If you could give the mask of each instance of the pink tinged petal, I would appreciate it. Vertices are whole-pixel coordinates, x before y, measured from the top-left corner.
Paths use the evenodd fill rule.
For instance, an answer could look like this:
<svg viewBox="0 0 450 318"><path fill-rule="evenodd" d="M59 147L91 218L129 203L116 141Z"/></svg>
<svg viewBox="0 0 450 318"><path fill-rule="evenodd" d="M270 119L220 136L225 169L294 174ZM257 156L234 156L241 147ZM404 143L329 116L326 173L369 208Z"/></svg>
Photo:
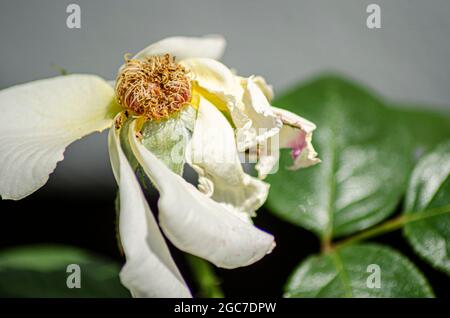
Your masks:
<svg viewBox="0 0 450 318"><path fill-rule="evenodd" d="M119 186L120 196L120 210L119 229L121 242L126 258L126 263L120 273L121 282L128 288L134 297L191 297L190 292L183 279L171 256L166 243L159 229L155 219L147 203L134 173L121 148L117 129L112 127L109 134L109 143L110 157L114 175Z"/></svg>
<svg viewBox="0 0 450 318"><path fill-rule="evenodd" d="M305 141L306 134L303 130L299 130L296 136L292 139L287 141L287 146L292 149L291 152L291 156L294 161L299 157L302 151L306 146L306 139Z"/></svg>
<svg viewBox="0 0 450 318"><path fill-rule="evenodd" d="M169 37L152 44L138 53L134 58L139 59L154 55L162 55L168 53L176 57L177 60L181 60L189 58L208 58L217 60L221 58L225 49L226 43L225 39L219 35L209 35L211 36L199 37Z"/></svg>
<svg viewBox="0 0 450 318"><path fill-rule="evenodd" d="M273 107L273 111L283 121L283 127L280 132L279 138L280 148L288 148L292 149L291 154L293 161L293 165L288 168L294 170L311 166L321 162L312 144L312 138L313 132L317 127L311 122L293 113L283 109Z"/></svg>
<svg viewBox="0 0 450 318"><path fill-rule="evenodd" d="M166 235L177 248L205 259L220 267L227 268L234 268L249 265L257 261L272 250L275 244L273 236L257 228L244 219L238 212L215 201L199 191L192 185L188 183L182 178L174 173L140 143L135 136L133 123L130 130L130 143L135 156L159 191L160 197L158 204L160 225Z"/></svg>
<svg viewBox="0 0 450 318"><path fill-rule="evenodd" d="M114 90L102 79L93 75L75 74L36 81L11 87L0 91L0 194L3 199L21 199L34 192L46 183L50 174L55 168L57 163L63 159L63 154L66 147L77 139L96 131L101 131L111 126L113 118L119 109L114 100Z"/></svg>

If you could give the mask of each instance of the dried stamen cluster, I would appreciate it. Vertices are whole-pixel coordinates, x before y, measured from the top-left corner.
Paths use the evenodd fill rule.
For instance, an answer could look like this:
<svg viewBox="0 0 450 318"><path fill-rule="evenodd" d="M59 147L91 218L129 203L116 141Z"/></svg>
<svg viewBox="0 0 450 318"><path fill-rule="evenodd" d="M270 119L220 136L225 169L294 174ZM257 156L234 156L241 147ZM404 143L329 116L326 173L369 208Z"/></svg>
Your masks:
<svg viewBox="0 0 450 318"><path fill-rule="evenodd" d="M125 64L120 71L116 80L116 94L118 102L133 114L143 116L147 119L158 120L167 118L174 113L179 111L190 101L191 95L191 87L189 79L187 75L187 70L182 66L176 63L170 53L163 56L153 56L149 57L144 60L131 59L127 59Z"/></svg>

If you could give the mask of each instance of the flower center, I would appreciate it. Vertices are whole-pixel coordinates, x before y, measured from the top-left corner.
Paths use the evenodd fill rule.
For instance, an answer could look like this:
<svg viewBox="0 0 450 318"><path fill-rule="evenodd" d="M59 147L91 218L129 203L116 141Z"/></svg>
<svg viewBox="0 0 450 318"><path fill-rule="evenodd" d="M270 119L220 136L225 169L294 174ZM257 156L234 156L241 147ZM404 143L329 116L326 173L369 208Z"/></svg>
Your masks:
<svg viewBox="0 0 450 318"><path fill-rule="evenodd" d="M167 118L174 113L182 109L191 100L191 85L187 75L187 70L182 66L176 63L170 53L163 56L154 56L148 57L144 60L131 59L127 59L124 65L117 76L115 89L118 102L133 114L143 116L147 119L156 120Z"/></svg>

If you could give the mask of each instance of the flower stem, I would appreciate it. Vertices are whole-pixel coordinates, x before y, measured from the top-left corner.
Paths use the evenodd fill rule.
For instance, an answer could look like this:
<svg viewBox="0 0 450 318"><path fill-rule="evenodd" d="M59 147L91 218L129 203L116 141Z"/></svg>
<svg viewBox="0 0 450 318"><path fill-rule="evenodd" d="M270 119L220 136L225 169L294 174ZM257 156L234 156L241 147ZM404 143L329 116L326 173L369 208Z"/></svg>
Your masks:
<svg viewBox="0 0 450 318"><path fill-rule="evenodd" d="M387 221L379 225L362 232L353 236L349 238L336 243L331 249L339 249L358 242L364 240L389 232L402 228L405 224L433 217L444 214L450 212L450 204L441 207L435 208L430 209L415 213L408 214L408 213L402 215L396 218Z"/></svg>
<svg viewBox="0 0 450 318"><path fill-rule="evenodd" d="M213 266L206 261L195 256L189 254L185 254L192 273L195 281L198 284L200 297L209 298L223 298L224 294L220 286L220 282L215 273Z"/></svg>

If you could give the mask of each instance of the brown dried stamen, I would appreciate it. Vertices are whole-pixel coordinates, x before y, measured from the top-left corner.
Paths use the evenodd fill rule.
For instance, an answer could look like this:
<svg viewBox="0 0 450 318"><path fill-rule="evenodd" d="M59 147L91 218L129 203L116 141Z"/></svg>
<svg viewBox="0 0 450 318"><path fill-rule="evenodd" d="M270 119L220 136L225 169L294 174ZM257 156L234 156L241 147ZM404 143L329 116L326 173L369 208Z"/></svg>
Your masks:
<svg viewBox="0 0 450 318"><path fill-rule="evenodd" d="M128 59L117 76L115 89L118 102L124 107L136 115L145 116L146 119L150 119L157 120L167 118L174 113L179 111L190 101L191 95L191 85L187 75L187 70L182 66L176 63L170 53L163 56L154 56L148 57L144 60Z"/></svg>

